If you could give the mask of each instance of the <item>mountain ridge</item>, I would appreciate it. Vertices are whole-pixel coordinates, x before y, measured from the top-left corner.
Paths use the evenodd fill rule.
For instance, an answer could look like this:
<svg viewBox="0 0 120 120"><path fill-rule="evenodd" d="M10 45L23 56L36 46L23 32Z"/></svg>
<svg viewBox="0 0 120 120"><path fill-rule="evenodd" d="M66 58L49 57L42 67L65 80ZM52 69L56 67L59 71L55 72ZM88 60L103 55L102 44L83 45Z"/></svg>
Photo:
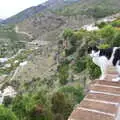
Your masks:
<svg viewBox="0 0 120 120"><path fill-rule="evenodd" d="M44 10L49 9L55 9L60 7L64 7L63 6L68 4L71 3L79 1L80 0L72 0L68 1L60 0L49 0L45 2L36 6L33 6L22 11L17 14L10 17L3 21L1 22L4 24L15 24L25 20L26 19L31 17L34 16L34 15L44 11Z"/></svg>
<svg viewBox="0 0 120 120"><path fill-rule="evenodd" d="M2 22L4 20L0 18L0 22Z"/></svg>

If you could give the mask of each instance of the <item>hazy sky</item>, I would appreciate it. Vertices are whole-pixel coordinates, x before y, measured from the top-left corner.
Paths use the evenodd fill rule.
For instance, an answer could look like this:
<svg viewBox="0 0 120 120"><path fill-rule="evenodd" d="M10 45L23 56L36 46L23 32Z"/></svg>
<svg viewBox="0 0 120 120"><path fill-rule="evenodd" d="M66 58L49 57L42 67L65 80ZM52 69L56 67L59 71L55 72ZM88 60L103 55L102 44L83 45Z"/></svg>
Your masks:
<svg viewBox="0 0 120 120"><path fill-rule="evenodd" d="M25 9L25 8L29 8L29 7L37 5L46 1L48 0L0 0L0 18L3 18L4 19L13 15L14 15L19 12Z"/></svg>

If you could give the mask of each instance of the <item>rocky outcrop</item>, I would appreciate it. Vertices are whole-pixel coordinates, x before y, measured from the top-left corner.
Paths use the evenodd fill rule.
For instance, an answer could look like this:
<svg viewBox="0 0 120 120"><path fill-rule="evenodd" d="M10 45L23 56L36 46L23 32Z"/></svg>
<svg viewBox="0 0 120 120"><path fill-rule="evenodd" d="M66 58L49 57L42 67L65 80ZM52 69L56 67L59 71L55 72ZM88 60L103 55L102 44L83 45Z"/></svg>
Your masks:
<svg viewBox="0 0 120 120"><path fill-rule="evenodd" d="M17 93L12 86L8 86L2 91L4 92L0 91L0 104L2 104L4 100L4 97L8 96L12 98L13 97L15 97Z"/></svg>

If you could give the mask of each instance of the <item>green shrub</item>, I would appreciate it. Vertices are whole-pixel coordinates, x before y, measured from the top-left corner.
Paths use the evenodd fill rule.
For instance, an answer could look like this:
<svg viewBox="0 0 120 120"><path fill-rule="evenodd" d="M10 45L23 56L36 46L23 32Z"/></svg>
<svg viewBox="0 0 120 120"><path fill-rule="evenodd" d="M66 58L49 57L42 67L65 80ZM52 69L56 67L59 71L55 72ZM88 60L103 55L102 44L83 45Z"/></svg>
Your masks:
<svg viewBox="0 0 120 120"><path fill-rule="evenodd" d="M10 110L4 107L5 106L0 106L0 120L18 120L14 113Z"/></svg>
<svg viewBox="0 0 120 120"><path fill-rule="evenodd" d="M64 118L62 114L58 113L56 115L55 113L54 120L64 120Z"/></svg>
<svg viewBox="0 0 120 120"><path fill-rule="evenodd" d="M62 87L59 91L65 94L66 97L72 96L72 98L69 98L74 101L75 104L73 105L80 103L80 102L84 97L84 93L83 88L79 86L78 87L68 86L64 86L66 87Z"/></svg>
<svg viewBox="0 0 120 120"><path fill-rule="evenodd" d="M119 47L120 45L120 31L117 31L114 36L114 39L112 45L112 46L116 47L114 46Z"/></svg>
<svg viewBox="0 0 120 120"><path fill-rule="evenodd" d="M76 47L72 46L74 47L69 48L71 49L66 49L65 51L65 55L68 56L72 54L76 51Z"/></svg>
<svg viewBox="0 0 120 120"><path fill-rule="evenodd" d="M72 111L73 110L73 106L72 105L67 99L63 93L57 92L58 93L53 94L51 102L52 104L52 108L51 108L54 114L56 115L57 114L61 115L61 118L64 118L64 120L68 120L67 119Z"/></svg>
<svg viewBox="0 0 120 120"><path fill-rule="evenodd" d="M65 29L63 33L63 37L66 41L67 39L68 41L69 37L70 39L73 34L73 31L70 29Z"/></svg>
<svg viewBox="0 0 120 120"><path fill-rule="evenodd" d="M29 115L29 113L33 107L34 106L34 102L31 96L26 96L28 95L20 96L22 95L18 96L13 100L12 106L12 110L20 120L26 120L26 119Z"/></svg>
<svg viewBox="0 0 120 120"><path fill-rule="evenodd" d="M120 27L120 20L116 20L111 23L113 27Z"/></svg>
<svg viewBox="0 0 120 120"><path fill-rule="evenodd" d="M101 49L105 49L110 47L110 45L106 44L100 44L99 47Z"/></svg>
<svg viewBox="0 0 120 120"><path fill-rule="evenodd" d="M74 70L79 73L86 69L86 61L85 57L80 57L76 59L75 63Z"/></svg>
<svg viewBox="0 0 120 120"><path fill-rule="evenodd" d="M104 39L104 42L110 45L112 45L112 43L114 39L114 35L116 31L115 30L111 25L107 25L109 26L106 26L100 30L101 37Z"/></svg>
<svg viewBox="0 0 120 120"><path fill-rule="evenodd" d="M37 105L30 111L29 115L28 119L29 118L28 120L53 120L52 113L49 111L45 109L47 108L45 108L41 105Z"/></svg>
<svg viewBox="0 0 120 120"><path fill-rule="evenodd" d="M86 58L87 60L87 68L89 72L90 78L91 79L93 80L94 79L98 78L100 76L101 72L99 67L93 63L93 62L90 58Z"/></svg>
<svg viewBox="0 0 120 120"><path fill-rule="evenodd" d="M67 79L69 75L68 72L69 67L68 64L64 64L63 62L63 64L59 66L58 71L59 71L59 75L58 76L61 84L64 85L69 81Z"/></svg>
<svg viewBox="0 0 120 120"><path fill-rule="evenodd" d="M5 96L4 99L3 103L7 108L12 102L12 98L8 96Z"/></svg>
<svg viewBox="0 0 120 120"><path fill-rule="evenodd" d="M106 26L108 24L104 22L100 22L102 23L96 24L99 28L102 28Z"/></svg>

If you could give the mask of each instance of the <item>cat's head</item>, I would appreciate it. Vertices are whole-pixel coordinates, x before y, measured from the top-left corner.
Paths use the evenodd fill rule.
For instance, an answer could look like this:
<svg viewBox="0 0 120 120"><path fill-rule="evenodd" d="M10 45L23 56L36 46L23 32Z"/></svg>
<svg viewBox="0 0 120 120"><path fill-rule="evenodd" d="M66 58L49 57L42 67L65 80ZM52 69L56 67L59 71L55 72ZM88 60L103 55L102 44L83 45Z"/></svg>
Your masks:
<svg viewBox="0 0 120 120"><path fill-rule="evenodd" d="M88 47L88 54L92 57L98 56L99 52L99 49L95 46L91 46L93 47Z"/></svg>

